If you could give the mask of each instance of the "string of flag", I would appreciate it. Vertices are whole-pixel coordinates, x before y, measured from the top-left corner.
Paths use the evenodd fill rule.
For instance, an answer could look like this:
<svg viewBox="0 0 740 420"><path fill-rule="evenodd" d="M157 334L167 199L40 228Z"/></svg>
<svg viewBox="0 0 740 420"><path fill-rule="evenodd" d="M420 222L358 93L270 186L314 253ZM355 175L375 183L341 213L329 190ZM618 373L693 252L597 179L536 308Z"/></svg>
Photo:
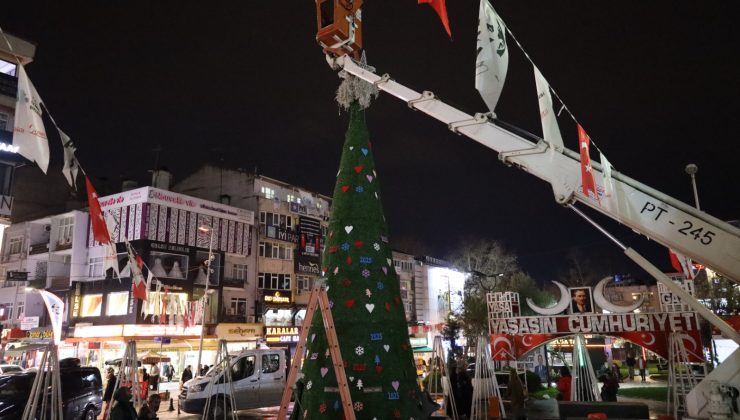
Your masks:
<svg viewBox="0 0 740 420"><path fill-rule="evenodd" d="M542 124L544 141L548 143L552 149L562 151L564 144L556 118L565 110L577 126L580 155L581 159L582 193L600 203L599 195L594 178L589 149L592 143L600 155L605 197L612 196L611 173L613 167L597 144L590 137L577 119L557 93L547 81L520 42L495 11L488 0L480 1L475 85L493 116L505 81L508 64L508 44L506 38L507 33L514 41L525 57L533 67ZM560 109L556 114L553 105L551 90L561 105Z"/></svg>

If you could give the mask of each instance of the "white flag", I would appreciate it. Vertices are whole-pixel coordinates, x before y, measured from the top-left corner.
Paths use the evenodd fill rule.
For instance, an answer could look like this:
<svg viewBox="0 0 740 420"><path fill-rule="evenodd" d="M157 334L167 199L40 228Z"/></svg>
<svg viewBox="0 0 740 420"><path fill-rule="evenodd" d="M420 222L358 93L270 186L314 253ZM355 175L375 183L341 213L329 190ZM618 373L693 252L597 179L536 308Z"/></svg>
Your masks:
<svg viewBox="0 0 740 420"><path fill-rule="evenodd" d="M612 166L603 153L600 153L600 161L602 168L603 181L605 192L605 197L611 197L613 190L611 174Z"/></svg>
<svg viewBox="0 0 740 420"><path fill-rule="evenodd" d="M539 105L541 122L543 130L543 138L552 147L557 150L562 150L564 146L563 140L559 128L553 106L549 85L535 65L534 70L537 94Z"/></svg>
<svg viewBox="0 0 740 420"><path fill-rule="evenodd" d="M63 147L64 157L64 165L62 171L63 174L72 188L76 189L76 180L78 172L78 164L75 155L76 148L70 138L62 130L57 127L58 132L60 136Z"/></svg>
<svg viewBox="0 0 740 420"><path fill-rule="evenodd" d="M42 101L35 88L29 79L23 66L19 64L17 68L18 72L18 86L14 125L13 144L18 147L18 153L31 161L35 162L45 174L49 164L49 149L47 137L42 119Z"/></svg>
<svg viewBox="0 0 740 420"><path fill-rule="evenodd" d="M54 343L58 345L61 341L61 331L64 314L64 303L58 296L44 290L37 290L43 299L51 320L54 337Z"/></svg>
<svg viewBox="0 0 740 420"><path fill-rule="evenodd" d="M506 29L504 23L497 15L487 0L481 0L479 14L479 22L477 46L476 73L475 86L489 109L493 113L499 99L506 77L509 59L506 38Z"/></svg>
<svg viewBox="0 0 740 420"><path fill-rule="evenodd" d="M113 268L116 278L120 281L121 274L120 274L118 258L115 243L112 242L108 244L103 244L105 250L105 254L103 268L103 273L107 272L108 269Z"/></svg>

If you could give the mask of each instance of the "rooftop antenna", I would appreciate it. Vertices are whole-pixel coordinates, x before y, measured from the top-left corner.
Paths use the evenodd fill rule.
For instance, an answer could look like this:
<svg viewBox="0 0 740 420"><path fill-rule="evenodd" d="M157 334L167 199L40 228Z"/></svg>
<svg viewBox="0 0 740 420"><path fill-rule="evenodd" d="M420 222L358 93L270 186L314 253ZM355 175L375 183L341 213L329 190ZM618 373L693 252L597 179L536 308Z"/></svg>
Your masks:
<svg viewBox="0 0 740 420"><path fill-rule="evenodd" d="M159 162L160 152L164 149L162 149L161 145L158 144L155 148L152 149L155 155L154 170L153 169L154 176L152 184L157 185L158 178L159 174L158 172L159 168Z"/></svg>

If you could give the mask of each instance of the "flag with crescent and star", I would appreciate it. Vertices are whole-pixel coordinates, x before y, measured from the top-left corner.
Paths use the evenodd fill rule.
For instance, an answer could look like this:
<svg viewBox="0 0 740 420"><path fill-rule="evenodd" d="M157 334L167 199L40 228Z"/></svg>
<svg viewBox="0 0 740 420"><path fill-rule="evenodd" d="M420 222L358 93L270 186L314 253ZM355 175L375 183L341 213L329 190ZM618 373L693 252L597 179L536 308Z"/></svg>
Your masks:
<svg viewBox="0 0 740 420"><path fill-rule="evenodd" d="M85 177L89 205L91 225L94 239L102 244L109 244L111 241L105 218L102 211L98 198L99 198L98 194L94 188L88 176Z"/></svg>
<svg viewBox="0 0 740 420"><path fill-rule="evenodd" d="M593 174L593 170L591 162L589 150L590 142L590 138L579 123L577 127L578 131L582 181L582 191L584 195L593 197L598 203L599 199ZM593 194L592 196L589 192Z"/></svg>

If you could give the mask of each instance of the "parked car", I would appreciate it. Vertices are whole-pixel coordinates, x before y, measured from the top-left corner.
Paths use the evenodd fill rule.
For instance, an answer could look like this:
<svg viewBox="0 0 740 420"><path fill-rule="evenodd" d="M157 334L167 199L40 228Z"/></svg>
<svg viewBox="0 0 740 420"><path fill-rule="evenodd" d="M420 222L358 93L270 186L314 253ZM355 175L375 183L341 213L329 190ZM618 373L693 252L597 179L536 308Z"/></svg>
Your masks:
<svg viewBox="0 0 740 420"><path fill-rule="evenodd" d="M241 410L280 405L284 386L287 378L286 371L286 354L284 348L271 348L246 350L230 359L231 374L236 410ZM211 406L213 410L208 417L219 418L224 417L223 408L223 402L228 396L229 391L221 368L217 366L210 369L206 375L194 378L184 384L183 389L179 397L179 406L182 411L192 414L203 414L205 403L208 398L212 399ZM210 386L212 380L215 386Z"/></svg>
<svg viewBox="0 0 740 420"><path fill-rule="evenodd" d="M96 420L102 411L102 400L103 392L101 375L99 369L94 367L65 367L60 369L61 376L60 381L62 385L63 420ZM0 376L0 420L14 420L21 419L26 405L29 400L32 386L37 373L27 371L23 372L5 374Z"/></svg>
<svg viewBox="0 0 740 420"><path fill-rule="evenodd" d="M15 372L22 372L23 368L17 365L9 364L0 364L0 374L3 374Z"/></svg>

